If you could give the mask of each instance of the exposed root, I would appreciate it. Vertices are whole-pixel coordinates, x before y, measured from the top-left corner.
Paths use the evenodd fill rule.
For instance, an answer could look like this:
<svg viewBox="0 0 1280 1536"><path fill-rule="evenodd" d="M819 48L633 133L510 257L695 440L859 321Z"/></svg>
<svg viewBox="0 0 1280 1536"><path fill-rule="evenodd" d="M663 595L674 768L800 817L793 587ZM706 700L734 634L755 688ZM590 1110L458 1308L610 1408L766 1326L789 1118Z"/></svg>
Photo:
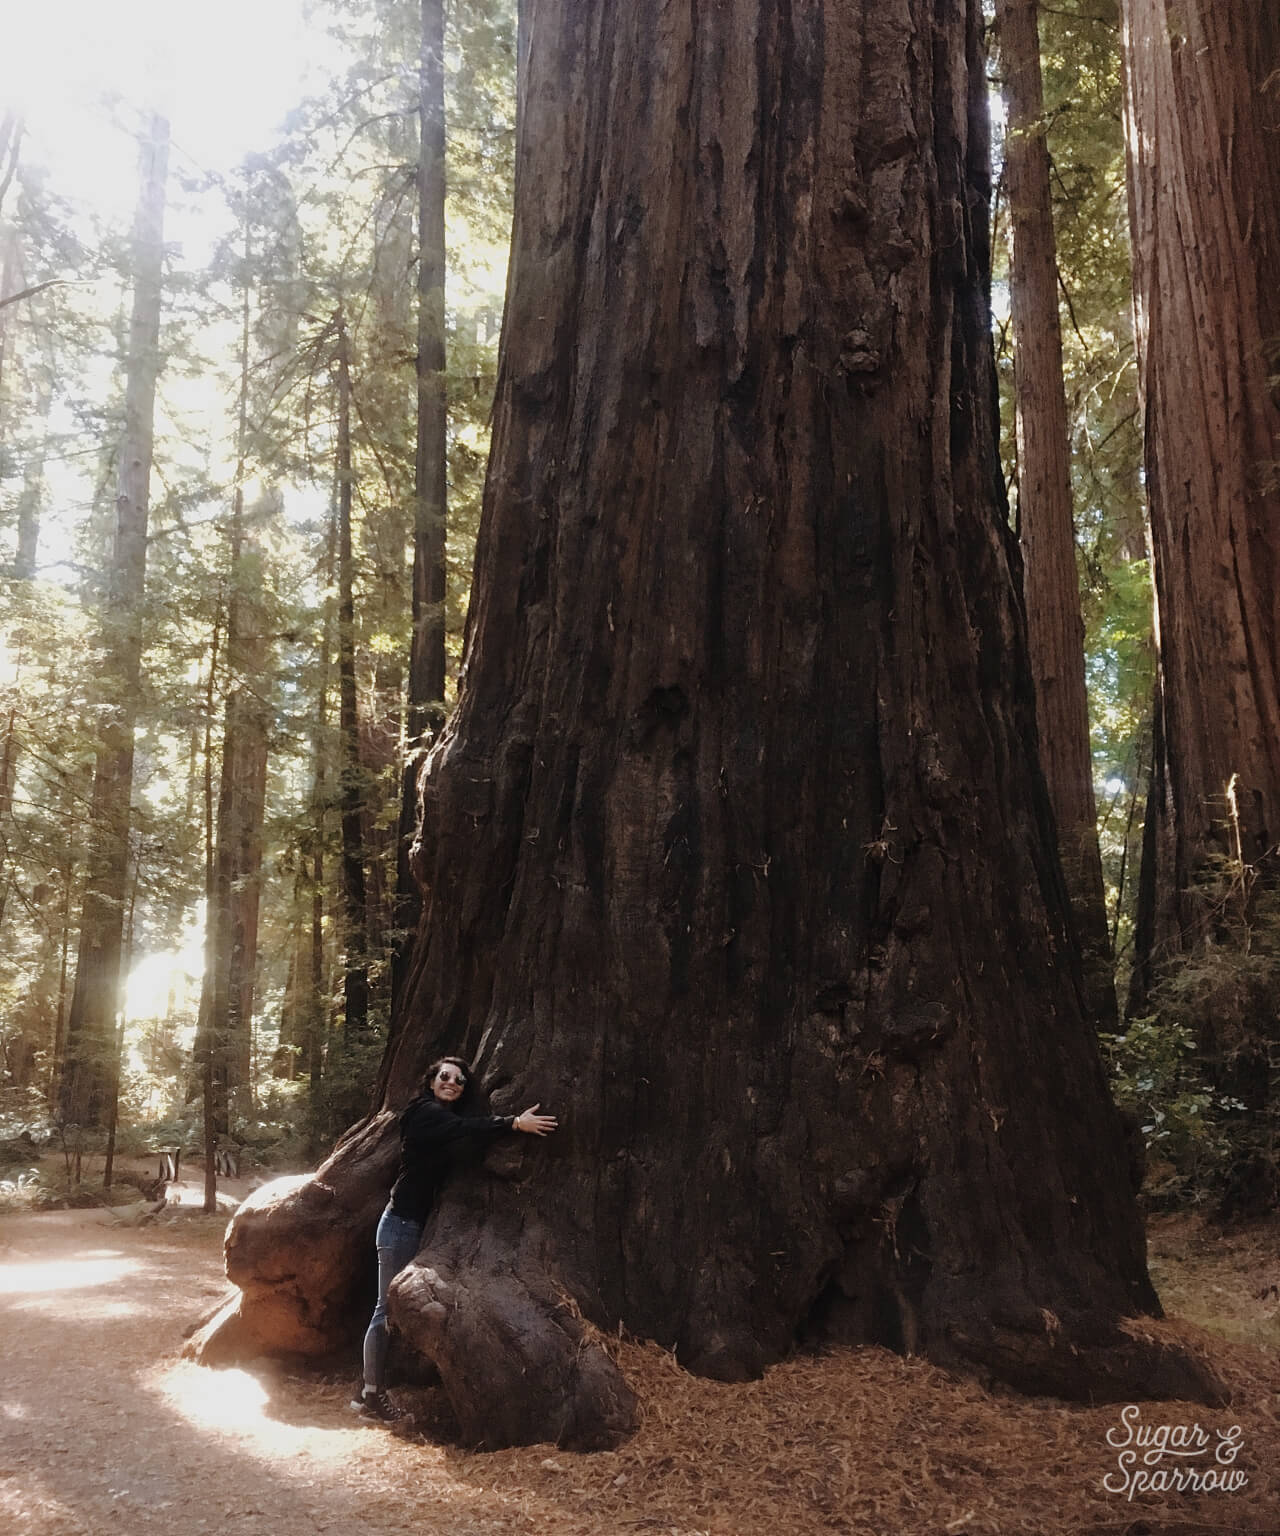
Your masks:
<svg viewBox="0 0 1280 1536"><path fill-rule="evenodd" d="M964 1363L990 1371L991 1375L1023 1392L1081 1402L1126 1402L1136 1400L1187 1400L1222 1407L1230 1402L1230 1392L1204 1349L1189 1343L1177 1329L1151 1319L1122 1319L1110 1331L1091 1330L1087 1339L1061 1323L1053 1314L1046 1314L1042 1330L991 1323L985 1330L950 1328L947 1338Z"/></svg>
<svg viewBox="0 0 1280 1536"><path fill-rule="evenodd" d="M396 1280L391 1291L391 1319L410 1347L434 1360L466 1443L489 1449L547 1441L571 1450L610 1450L627 1438L636 1426L636 1398L595 1332L530 1252L530 1244L515 1252L486 1232L462 1255L454 1243L444 1255L425 1254Z"/></svg>

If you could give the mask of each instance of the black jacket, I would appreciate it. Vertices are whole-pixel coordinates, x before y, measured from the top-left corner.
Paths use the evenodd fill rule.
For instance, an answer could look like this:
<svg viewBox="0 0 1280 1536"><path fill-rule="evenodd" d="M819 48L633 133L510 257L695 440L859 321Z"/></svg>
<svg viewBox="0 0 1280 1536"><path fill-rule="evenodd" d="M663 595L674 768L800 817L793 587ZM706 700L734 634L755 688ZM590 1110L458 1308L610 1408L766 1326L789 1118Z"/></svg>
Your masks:
<svg viewBox="0 0 1280 1536"><path fill-rule="evenodd" d="M452 1171L475 1156L491 1140L512 1129L514 1116L464 1115L429 1094L412 1101L400 1118L401 1167L389 1200L395 1215L423 1224L443 1183Z"/></svg>

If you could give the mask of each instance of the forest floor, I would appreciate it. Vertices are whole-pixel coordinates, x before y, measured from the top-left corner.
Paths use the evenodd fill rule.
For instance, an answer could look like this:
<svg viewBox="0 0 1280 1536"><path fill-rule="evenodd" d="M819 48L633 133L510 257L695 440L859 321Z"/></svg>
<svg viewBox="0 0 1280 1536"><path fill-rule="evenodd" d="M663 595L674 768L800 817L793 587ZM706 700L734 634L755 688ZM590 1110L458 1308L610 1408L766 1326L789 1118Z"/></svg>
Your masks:
<svg viewBox="0 0 1280 1536"><path fill-rule="evenodd" d="M621 1450L580 1456L547 1446L488 1454L466 1453L442 1439L365 1424L347 1408L354 1383L272 1369L207 1371L179 1359L184 1334L223 1291L220 1244L225 1218L202 1215L194 1174L181 1207L144 1224L97 1209L0 1216L0 1530L7 1536L312 1536L316 1533L458 1536L507 1531L519 1536L799 1536L836 1531L854 1536L1038 1533L1042 1536L1206 1536L1207 1532L1280 1534L1280 1223L1225 1236L1187 1216L1152 1222L1152 1268L1170 1311L1209 1329L1215 1359L1234 1392L1229 1410L1178 1403L1142 1404L1143 1426L1201 1426L1211 1449L1189 1463L1204 1468L1237 1425L1239 1488L1173 1495L1115 1492L1120 1405L1084 1407L996 1392L927 1364L871 1348L793 1359L754 1383L732 1387L691 1378L656 1346L621 1345L620 1361L643 1401L641 1429ZM403 1390L422 1423L442 1423L438 1392Z"/></svg>

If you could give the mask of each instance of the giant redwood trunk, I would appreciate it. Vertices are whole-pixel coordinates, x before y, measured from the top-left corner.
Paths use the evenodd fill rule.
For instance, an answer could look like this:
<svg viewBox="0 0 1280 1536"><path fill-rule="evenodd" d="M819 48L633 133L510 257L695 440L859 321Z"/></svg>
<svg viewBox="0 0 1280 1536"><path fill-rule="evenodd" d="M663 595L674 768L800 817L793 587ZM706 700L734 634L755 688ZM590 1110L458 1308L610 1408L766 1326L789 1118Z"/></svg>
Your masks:
<svg viewBox="0 0 1280 1536"><path fill-rule="evenodd" d="M1004 170L1012 238L1011 304L1015 341L1018 520L1024 563L1024 591L1042 761L1056 823L1065 880L1082 952L1088 1001L1099 1027L1115 1027L1117 1011L1097 826L1084 661L1084 634L1075 551L1069 431L1064 384L1056 250L1040 59L1037 0L997 0L996 10L1007 119Z"/></svg>
<svg viewBox="0 0 1280 1536"><path fill-rule="evenodd" d="M1280 319L1280 18L1273 5L1218 5L1211 0L1126 0L1125 20L1136 321L1158 625L1159 702L1135 981L1145 990L1159 961L1194 944L1207 922L1203 880L1218 859L1265 865L1280 840L1280 404L1272 379Z"/></svg>
<svg viewBox="0 0 1280 1536"><path fill-rule="evenodd" d="M442 1047L473 1057L496 1110L540 1102L563 1120L548 1142L513 1137L448 1189L391 1301L394 1325L439 1367L465 1433L478 1442L611 1443L631 1424L630 1394L582 1319L661 1339L693 1370L732 1380L755 1374L802 1339L871 1340L994 1373L1030 1390L1119 1396L1206 1389L1184 1360L1118 1328L1123 1315L1155 1310L1119 1126L1087 1023L1044 785L1035 761L1031 676L997 468L987 289L987 150L980 5L951 0L858 0L827 6L537 0L528 34L507 321L460 702L429 760L418 850L425 908L399 1029L383 1066L383 1111L348 1134L314 1181L243 1215L228 1236L228 1267L243 1293L195 1346L208 1358L363 1325L354 1302L394 1152L394 1118Z"/></svg>

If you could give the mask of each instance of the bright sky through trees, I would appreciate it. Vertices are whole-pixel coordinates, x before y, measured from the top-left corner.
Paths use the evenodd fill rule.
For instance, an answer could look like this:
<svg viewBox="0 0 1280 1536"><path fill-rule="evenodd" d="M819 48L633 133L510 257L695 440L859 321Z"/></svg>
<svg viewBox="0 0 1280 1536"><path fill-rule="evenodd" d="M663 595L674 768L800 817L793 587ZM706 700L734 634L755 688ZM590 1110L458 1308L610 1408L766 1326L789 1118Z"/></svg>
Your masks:
<svg viewBox="0 0 1280 1536"><path fill-rule="evenodd" d="M208 260L214 241L226 233L229 212L220 193L203 182L207 173L225 177L253 151L265 151L276 141L286 113L336 68L333 42L323 30L306 25L307 0L223 0L215 7L187 0L60 0L6 14L0 65L0 112L16 112L25 123L21 162L45 172L48 186L68 202L87 246L99 244L92 223L128 230L137 196L138 136L151 112L160 111L170 118L172 143L165 235L171 270L194 269ZM42 575L64 579L58 558L70 545L74 523L84 510L84 495L65 484L72 472L55 461L45 467L55 493L42 530ZM161 417L170 405L182 408L186 432L200 442L225 433L225 402L214 390L168 380L160 404ZM104 318L122 303L116 275L106 263L76 272L33 271L29 281L55 276L99 293L95 302ZM115 363L113 349L104 341L100 383L105 393ZM199 427L203 397L212 416L207 433Z"/></svg>
<svg viewBox="0 0 1280 1536"><path fill-rule="evenodd" d="M54 4L7 8L4 49L0 61L0 101L25 117L31 158L47 166L61 193L105 210L128 211L136 194L136 148L129 135L140 113L154 108L170 114L178 167L226 172L251 150L265 147L289 106L297 100L312 50L302 14L304 0L221 0L217 6L182 0L58 0Z"/></svg>

